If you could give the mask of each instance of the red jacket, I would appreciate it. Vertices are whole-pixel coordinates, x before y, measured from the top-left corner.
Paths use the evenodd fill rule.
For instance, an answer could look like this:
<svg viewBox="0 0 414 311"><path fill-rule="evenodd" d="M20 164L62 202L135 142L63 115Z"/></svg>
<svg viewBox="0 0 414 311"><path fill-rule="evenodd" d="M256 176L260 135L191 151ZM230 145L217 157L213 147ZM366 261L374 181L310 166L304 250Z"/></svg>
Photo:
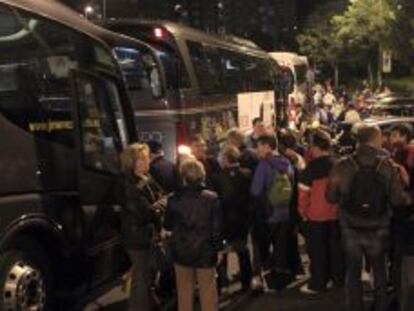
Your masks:
<svg viewBox="0 0 414 311"><path fill-rule="evenodd" d="M328 202L325 195L327 189L329 176L333 166L333 160L328 156L323 156L325 157L316 158L311 161L305 170L301 175L299 179L299 202L298 207L301 217L305 220L318 222L336 220L338 219L338 210L337 206Z"/></svg>

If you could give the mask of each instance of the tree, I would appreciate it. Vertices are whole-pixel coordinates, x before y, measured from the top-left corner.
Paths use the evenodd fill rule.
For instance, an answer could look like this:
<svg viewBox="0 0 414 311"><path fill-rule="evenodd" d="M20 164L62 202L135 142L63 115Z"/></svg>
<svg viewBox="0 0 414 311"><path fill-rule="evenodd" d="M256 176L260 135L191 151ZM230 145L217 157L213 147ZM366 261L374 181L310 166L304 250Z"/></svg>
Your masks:
<svg viewBox="0 0 414 311"><path fill-rule="evenodd" d="M368 69L370 80L373 83L373 78L372 69L374 64L377 64L378 80L380 84L382 80L381 71L381 51L384 49L393 49L393 43L392 37L394 33L394 29L396 18L394 1L390 0L352 0L344 14L335 16L332 20L337 36L343 43L344 46L352 50L355 54L368 61Z"/></svg>
<svg viewBox="0 0 414 311"><path fill-rule="evenodd" d="M339 67L342 53L344 49L342 40L339 40L332 23L332 19L334 15L345 9L343 1L339 0L324 4L318 7L317 8L312 15L310 15L305 25L308 30L297 36L297 41L299 45L300 52L311 58L315 63L324 64L328 64L332 69L334 73L334 78L336 87L339 83Z"/></svg>

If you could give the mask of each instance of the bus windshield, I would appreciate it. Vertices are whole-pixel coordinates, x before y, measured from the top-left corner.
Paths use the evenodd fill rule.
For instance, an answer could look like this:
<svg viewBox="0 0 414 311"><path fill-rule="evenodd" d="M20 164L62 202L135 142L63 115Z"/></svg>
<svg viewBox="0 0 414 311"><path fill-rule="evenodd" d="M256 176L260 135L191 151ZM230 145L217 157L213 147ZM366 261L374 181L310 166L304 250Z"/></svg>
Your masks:
<svg viewBox="0 0 414 311"><path fill-rule="evenodd" d="M135 110L138 110L144 108L153 108L152 101L161 97L163 93L161 74L156 60L150 51L144 48L132 47L118 46L113 49L121 69Z"/></svg>

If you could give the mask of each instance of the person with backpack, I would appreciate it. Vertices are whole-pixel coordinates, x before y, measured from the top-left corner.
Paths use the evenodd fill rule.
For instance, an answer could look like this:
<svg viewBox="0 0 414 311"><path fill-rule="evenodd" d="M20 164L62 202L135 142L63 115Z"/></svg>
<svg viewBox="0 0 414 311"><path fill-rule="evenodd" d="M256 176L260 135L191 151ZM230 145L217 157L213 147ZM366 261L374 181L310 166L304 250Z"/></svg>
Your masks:
<svg viewBox="0 0 414 311"><path fill-rule="evenodd" d="M408 206L412 201L409 195L404 191L398 169L389 158L385 156L382 150L382 136L380 128L376 126L361 125L358 129L357 135L358 145L356 152L350 156L338 162L331 174L328 186L327 197L328 201L334 204L339 204L340 210L339 216L347 262L346 285L347 311L363 311L363 287L361 279L361 272L364 256L371 265L374 276L375 298L375 311L387 311L387 283L386 260L390 235L390 224L393 206Z"/></svg>
<svg viewBox="0 0 414 311"><path fill-rule="evenodd" d="M299 152L301 151L297 139L293 131L282 129L278 131L279 152L288 159L289 159L294 169L293 199L291 204L290 215L291 231L289 235L288 248L288 262L290 271L295 275L297 279L301 278L305 276L305 271L300 254L299 243L299 235L301 219L298 209L298 182L300 173L306 168L306 162Z"/></svg>
<svg viewBox="0 0 414 311"><path fill-rule="evenodd" d="M249 291L252 277L252 269L249 250L247 246L247 240L249 231L250 219L250 197L249 192L251 180L251 175L241 168L240 162L241 152L234 146L226 146L222 151L220 155L220 161L223 169L214 181L215 189L219 196L223 215L223 219L224 237L231 251L236 252L239 264L240 274L240 279L243 291ZM227 255L224 255L218 269L219 281L219 286L221 290L226 290L229 285Z"/></svg>
<svg viewBox="0 0 414 311"><path fill-rule="evenodd" d="M414 145L410 144L412 136L412 127L408 124L401 123L393 126L389 131L389 146L392 158L396 164L400 166L400 174L405 188L409 191L413 190L414 184ZM403 253L404 236L406 231L405 225L410 217L411 209L401 208L395 210L393 215L391 228L392 246L390 250L390 258L391 262L390 269L390 273L394 289L398 292L400 288L401 280L401 268Z"/></svg>
<svg viewBox="0 0 414 311"><path fill-rule="evenodd" d="M399 297L400 311L409 311L414 310L414 210L411 209L407 214L405 219L402 225L402 233L401 256L402 254L401 263L401 275Z"/></svg>
<svg viewBox="0 0 414 311"><path fill-rule="evenodd" d="M414 278L413 274L414 268L414 211L412 208L404 209L398 210L394 215L392 228L393 232L393 247L391 273L394 282L394 286L398 293L400 308L401 311L406 311L413 310L414 306L414 301L413 297L414 289ZM414 186L414 145L410 144L413 136L413 130L411 126L407 124L397 124L390 129L390 141L392 156L394 161L401 166L402 175L406 174L405 183L407 189L412 191Z"/></svg>
<svg viewBox="0 0 414 311"><path fill-rule="evenodd" d="M279 154L277 150L277 140L273 135L259 136L258 143L258 155L260 159L259 163L254 175L250 192L255 200L254 213L264 218L259 221L263 226L269 228L270 240L274 252L273 256L274 260L271 267L276 274L281 274L285 276L292 274L288 267L288 245L290 229L290 207L292 203L293 195L294 170L288 159ZM260 240L254 243L263 243Z"/></svg>
<svg viewBox="0 0 414 311"><path fill-rule="evenodd" d="M223 229L222 216L219 199L216 193L206 189L203 183L206 177L205 169L202 163L194 159L187 159L180 166L180 173L182 177L184 186L169 198L164 221L164 228L171 236L171 243L172 255L175 267L178 302L178 311L192 311L194 307L193 295L198 283L202 311L218 311L218 294L216 282L216 268L224 246L223 239Z"/></svg>
<svg viewBox="0 0 414 311"><path fill-rule="evenodd" d="M331 140L328 134L320 130L316 130L312 135L311 146L313 157L305 170L301 173L299 181L299 200L298 209L302 219L310 263L310 278L309 282L301 287L300 291L305 294L315 294L326 291L329 281L336 287L343 286L344 272L343 255L342 248L338 247L341 241L338 219L338 210L336 205L328 202L325 197L329 176L334 164L333 159L330 154L331 144Z"/></svg>

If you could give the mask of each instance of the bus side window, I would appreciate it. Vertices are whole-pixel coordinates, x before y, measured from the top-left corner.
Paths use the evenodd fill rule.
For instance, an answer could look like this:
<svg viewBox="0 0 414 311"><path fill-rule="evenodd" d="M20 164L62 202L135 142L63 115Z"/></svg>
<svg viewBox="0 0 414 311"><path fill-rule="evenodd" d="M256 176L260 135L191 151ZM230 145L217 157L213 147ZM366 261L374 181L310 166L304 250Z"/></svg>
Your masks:
<svg viewBox="0 0 414 311"><path fill-rule="evenodd" d="M83 158L85 166L96 170L105 171L117 174L120 172L120 164L118 154L121 149L120 136L112 102L117 96L109 93L116 91L116 88L109 88L107 81L95 79L83 75L78 78L77 84L78 86L79 110L80 114L81 134Z"/></svg>
<svg viewBox="0 0 414 311"><path fill-rule="evenodd" d="M187 41L187 45L190 56L196 77L199 85L200 91L203 94L211 94L219 92L220 87L219 82L220 69L216 67L215 61L210 57L206 57L203 46L199 43L191 41Z"/></svg>
<svg viewBox="0 0 414 311"><path fill-rule="evenodd" d="M225 50L220 50L221 57L221 61L223 76L224 83L226 91L232 93L240 93L248 90L245 82L242 76L243 72L242 63L242 56L234 52Z"/></svg>
<svg viewBox="0 0 414 311"><path fill-rule="evenodd" d="M245 80L248 84L249 91L257 91L266 89L271 91L273 88L273 79L272 75L271 66L267 60L259 58L253 57L244 57L244 74Z"/></svg>

